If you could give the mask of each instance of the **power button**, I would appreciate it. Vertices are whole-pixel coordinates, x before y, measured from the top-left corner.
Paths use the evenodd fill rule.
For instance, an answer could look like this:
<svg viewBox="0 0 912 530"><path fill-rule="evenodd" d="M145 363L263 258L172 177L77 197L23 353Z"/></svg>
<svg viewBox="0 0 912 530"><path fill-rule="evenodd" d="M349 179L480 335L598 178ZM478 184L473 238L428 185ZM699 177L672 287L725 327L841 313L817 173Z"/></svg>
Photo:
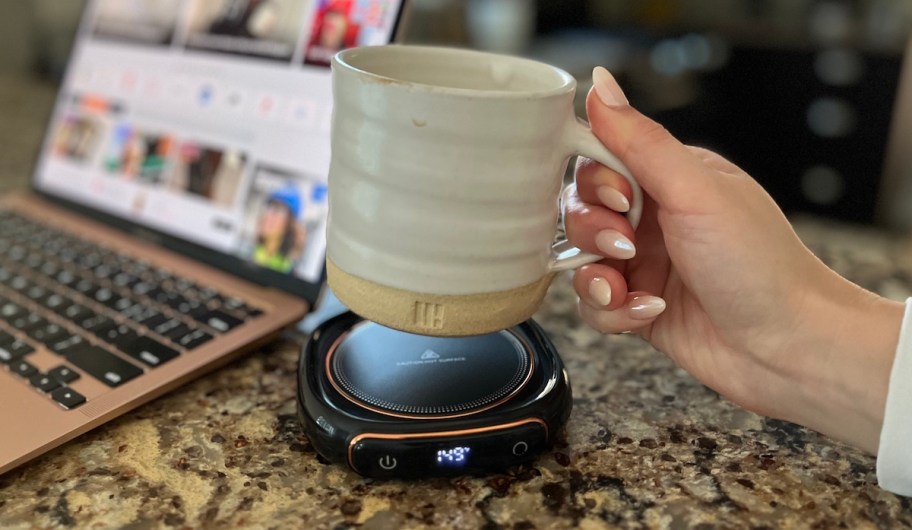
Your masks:
<svg viewBox="0 0 912 530"><path fill-rule="evenodd" d="M388 453L379 459L379 466L385 470L392 470L396 468L398 462L396 458L391 456Z"/></svg>
<svg viewBox="0 0 912 530"><path fill-rule="evenodd" d="M521 456L527 453L529 448L528 444L524 441L519 441L513 445L512 452L515 456Z"/></svg>

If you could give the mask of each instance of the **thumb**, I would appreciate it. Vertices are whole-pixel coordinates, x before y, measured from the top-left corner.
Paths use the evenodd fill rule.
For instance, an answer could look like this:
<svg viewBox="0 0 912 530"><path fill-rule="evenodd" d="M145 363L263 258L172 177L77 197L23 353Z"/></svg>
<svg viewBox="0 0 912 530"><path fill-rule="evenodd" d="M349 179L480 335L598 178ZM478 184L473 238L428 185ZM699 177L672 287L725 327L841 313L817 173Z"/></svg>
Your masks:
<svg viewBox="0 0 912 530"><path fill-rule="evenodd" d="M596 137L625 164L642 187L660 206L674 210L689 210L700 204L700 196L705 200L706 193L713 184L712 175L701 159L674 137L662 126L639 112L630 106L622 90L613 77L605 68L598 67L593 70L593 89L587 97L586 106L591 128Z"/></svg>

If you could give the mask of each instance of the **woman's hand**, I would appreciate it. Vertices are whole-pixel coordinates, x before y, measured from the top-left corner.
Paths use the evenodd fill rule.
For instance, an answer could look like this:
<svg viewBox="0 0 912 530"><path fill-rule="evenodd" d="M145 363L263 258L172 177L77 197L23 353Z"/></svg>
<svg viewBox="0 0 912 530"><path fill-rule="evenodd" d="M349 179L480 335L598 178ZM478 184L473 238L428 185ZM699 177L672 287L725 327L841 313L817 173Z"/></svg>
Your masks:
<svg viewBox="0 0 912 530"><path fill-rule="evenodd" d="M713 152L681 144L659 125L632 109L611 75L601 67L594 72L595 87L587 99L587 109L594 134L627 165L647 195L643 217L636 234L624 216L631 195L628 183L617 173L592 161L580 160L574 185L564 197L568 238L581 249L610 258L577 270L573 284L580 296L580 313L587 323L604 333L637 332L703 383L749 410L803 424L876 453L890 371L902 316L903 306L862 290L830 270L803 245L776 204L754 180L735 165Z"/></svg>

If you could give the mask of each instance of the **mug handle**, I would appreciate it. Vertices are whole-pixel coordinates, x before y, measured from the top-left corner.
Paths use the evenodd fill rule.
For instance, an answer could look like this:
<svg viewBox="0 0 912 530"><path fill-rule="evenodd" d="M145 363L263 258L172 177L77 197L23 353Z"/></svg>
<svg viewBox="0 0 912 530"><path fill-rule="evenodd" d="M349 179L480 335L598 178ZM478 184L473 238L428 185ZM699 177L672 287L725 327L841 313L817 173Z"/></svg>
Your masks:
<svg viewBox="0 0 912 530"><path fill-rule="evenodd" d="M588 157L620 173L630 184L633 195L630 208L626 215L635 230L641 219L643 204L642 190L628 169L614 154L609 151L593 133L587 122L578 118L572 122L568 133L570 146L574 155ZM549 272L558 272L577 268L587 264L602 260L603 256L583 252L566 240L562 240L552 246Z"/></svg>

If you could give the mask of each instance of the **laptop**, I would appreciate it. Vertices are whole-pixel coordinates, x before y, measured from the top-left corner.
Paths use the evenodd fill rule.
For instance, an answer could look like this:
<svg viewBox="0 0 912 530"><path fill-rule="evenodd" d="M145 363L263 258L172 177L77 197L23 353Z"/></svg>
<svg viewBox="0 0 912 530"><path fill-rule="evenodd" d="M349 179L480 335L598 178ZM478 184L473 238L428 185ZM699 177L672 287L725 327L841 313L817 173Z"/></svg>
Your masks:
<svg viewBox="0 0 912 530"><path fill-rule="evenodd" d="M0 366L0 423L9 434L0 445L0 474L18 465L222 365L296 324L318 301L323 283L331 105L330 57L341 48L391 42L402 12L402 0L96 0L88 1L28 193L0 196Z"/></svg>

